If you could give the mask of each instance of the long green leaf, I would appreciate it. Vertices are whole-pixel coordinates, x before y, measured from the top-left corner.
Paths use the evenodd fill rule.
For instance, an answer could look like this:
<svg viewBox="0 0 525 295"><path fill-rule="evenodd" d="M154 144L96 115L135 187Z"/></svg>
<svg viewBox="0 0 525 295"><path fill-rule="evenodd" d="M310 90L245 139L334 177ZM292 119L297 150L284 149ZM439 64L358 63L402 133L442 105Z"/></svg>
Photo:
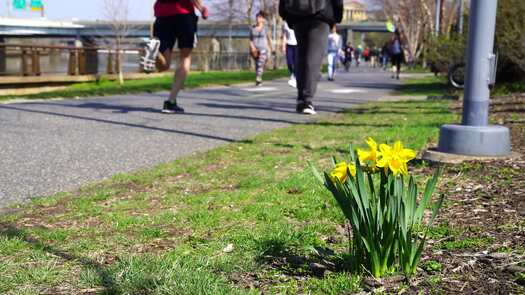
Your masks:
<svg viewBox="0 0 525 295"><path fill-rule="evenodd" d="M415 220L421 220L424 214L424 212L427 206L436 187L438 180L438 179L442 172L442 168L440 167L435 172L433 177L428 181L421 201L414 216Z"/></svg>
<svg viewBox="0 0 525 295"><path fill-rule="evenodd" d="M318 181L324 185L326 185L326 181L325 180L321 175L317 169L310 160L308 163L314 176Z"/></svg>

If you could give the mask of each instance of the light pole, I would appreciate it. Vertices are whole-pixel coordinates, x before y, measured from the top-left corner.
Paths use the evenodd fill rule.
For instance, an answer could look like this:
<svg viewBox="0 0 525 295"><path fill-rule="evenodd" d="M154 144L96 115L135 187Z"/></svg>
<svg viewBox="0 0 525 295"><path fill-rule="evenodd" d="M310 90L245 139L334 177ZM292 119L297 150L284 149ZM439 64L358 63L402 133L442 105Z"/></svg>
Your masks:
<svg viewBox="0 0 525 295"><path fill-rule="evenodd" d="M496 58L493 52L497 9L497 0L472 0L470 15L468 53L465 94L463 106L462 125L444 125L441 129L438 151L446 153L474 156L502 156L509 155L511 151L510 144L510 133L507 127L490 125L488 121L490 91L489 86L494 80L496 68Z"/></svg>

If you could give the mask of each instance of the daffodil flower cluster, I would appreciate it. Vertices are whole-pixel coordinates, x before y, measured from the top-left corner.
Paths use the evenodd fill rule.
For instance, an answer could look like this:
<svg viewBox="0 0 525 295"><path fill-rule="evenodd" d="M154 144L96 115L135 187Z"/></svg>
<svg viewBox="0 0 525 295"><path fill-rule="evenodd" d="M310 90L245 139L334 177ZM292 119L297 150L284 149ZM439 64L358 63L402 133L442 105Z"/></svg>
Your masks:
<svg viewBox="0 0 525 295"><path fill-rule="evenodd" d="M384 169L387 174L390 170L395 176L402 175L408 175L408 162L412 160L416 157L416 152L413 150L404 148L401 141L396 141L393 146L385 144L380 144L378 149L378 144L372 138L368 138L367 143L369 147L369 150L358 149L357 151L360 163L371 169L372 171L376 171L380 168Z"/></svg>
<svg viewBox="0 0 525 295"><path fill-rule="evenodd" d="M437 185L441 169L436 170L434 176L428 180L424 190L420 193L418 184L408 170L408 162L416 157L416 151L404 147L401 141L396 141L393 145L379 144L372 137L366 140L369 149L350 149L350 162L335 162L335 167L331 172L322 174L311 164L314 175L332 194L352 229L349 238L352 242L348 253L352 256L354 271L365 269L377 279L397 270L402 270L408 279L416 274L427 236L417 234L423 229L428 231L442 206L445 196L441 196L437 201L432 203L432 195ZM430 218L426 218L428 207L432 208Z"/></svg>
<svg viewBox="0 0 525 295"><path fill-rule="evenodd" d="M368 138L366 142L369 148L369 150L357 149L357 153L359 158L359 162L369 171L374 173L379 171L379 169L383 169L388 174L390 170L394 176L403 175L408 175L408 162L412 160L416 157L416 153L414 150L404 148L401 141L396 141L393 146L382 144L378 145L374 139ZM332 180L338 179L342 183L347 182L350 173L351 176L355 177L356 173L356 168L355 164L349 164L345 162L336 163L336 167L330 173Z"/></svg>

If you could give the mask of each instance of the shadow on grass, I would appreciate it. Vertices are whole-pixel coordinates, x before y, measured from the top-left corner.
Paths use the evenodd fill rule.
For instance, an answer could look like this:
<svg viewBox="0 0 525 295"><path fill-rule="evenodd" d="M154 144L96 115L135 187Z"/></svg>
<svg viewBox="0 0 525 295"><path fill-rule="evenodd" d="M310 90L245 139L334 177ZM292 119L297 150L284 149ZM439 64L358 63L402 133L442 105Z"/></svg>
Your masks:
<svg viewBox="0 0 525 295"><path fill-rule="evenodd" d="M25 242L35 250L42 251L62 259L67 262L79 263L84 269L94 271L99 276L101 284L104 289L104 294L117 294L117 286L112 275L105 266L91 259L74 255L53 246L45 244L39 240L31 236L24 231L11 224L0 223L0 236L3 236L9 239L19 239Z"/></svg>
<svg viewBox="0 0 525 295"><path fill-rule="evenodd" d="M313 255L309 256L304 255L300 255L283 241L275 239L269 239L260 242L260 247L263 251L261 255L255 260L260 264L265 265L275 270L277 270L288 276L319 277L323 277L326 271L335 272L348 272L352 270L352 260L348 254L338 255L332 250L328 248L314 247L312 249Z"/></svg>
<svg viewBox="0 0 525 295"><path fill-rule="evenodd" d="M273 144L275 147L291 149L298 147L299 147L306 150L316 152L321 152L325 153L330 152L344 153L348 153L350 151L348 150L344 150L344 149L327 146L323 146L318 148L313 148L312 146L305 144L294 145L294 144L275 143Z"/></svg>
<svg viewBox="0 0 525 295"><path fill-rule="evenodd" d="M400 86L398 89L399 92L404 95L424 96L426 95L441 94L445 93L448 89L446 83L442 82L437 82L433 82L411 83Z"/></svg>

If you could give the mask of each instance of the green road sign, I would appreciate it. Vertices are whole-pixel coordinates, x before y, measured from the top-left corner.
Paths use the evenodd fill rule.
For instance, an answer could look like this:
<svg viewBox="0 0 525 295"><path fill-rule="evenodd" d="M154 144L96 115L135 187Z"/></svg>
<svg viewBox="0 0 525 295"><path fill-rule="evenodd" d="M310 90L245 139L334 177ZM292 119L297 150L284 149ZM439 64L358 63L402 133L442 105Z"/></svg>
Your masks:
<svg viewBox="0 0 525 295"><path fill-rule="evenodd" d="M13 8L18 10L22 10L26 8L26 0L13 0Z"/></svg>
<svg viewBox="0 0 525 295"><path fill-rule="evenodd" d="M43 8L43 1L41 0L31 0L30 5L31 5L31 9L34 10L42 10Z"/></svg>

